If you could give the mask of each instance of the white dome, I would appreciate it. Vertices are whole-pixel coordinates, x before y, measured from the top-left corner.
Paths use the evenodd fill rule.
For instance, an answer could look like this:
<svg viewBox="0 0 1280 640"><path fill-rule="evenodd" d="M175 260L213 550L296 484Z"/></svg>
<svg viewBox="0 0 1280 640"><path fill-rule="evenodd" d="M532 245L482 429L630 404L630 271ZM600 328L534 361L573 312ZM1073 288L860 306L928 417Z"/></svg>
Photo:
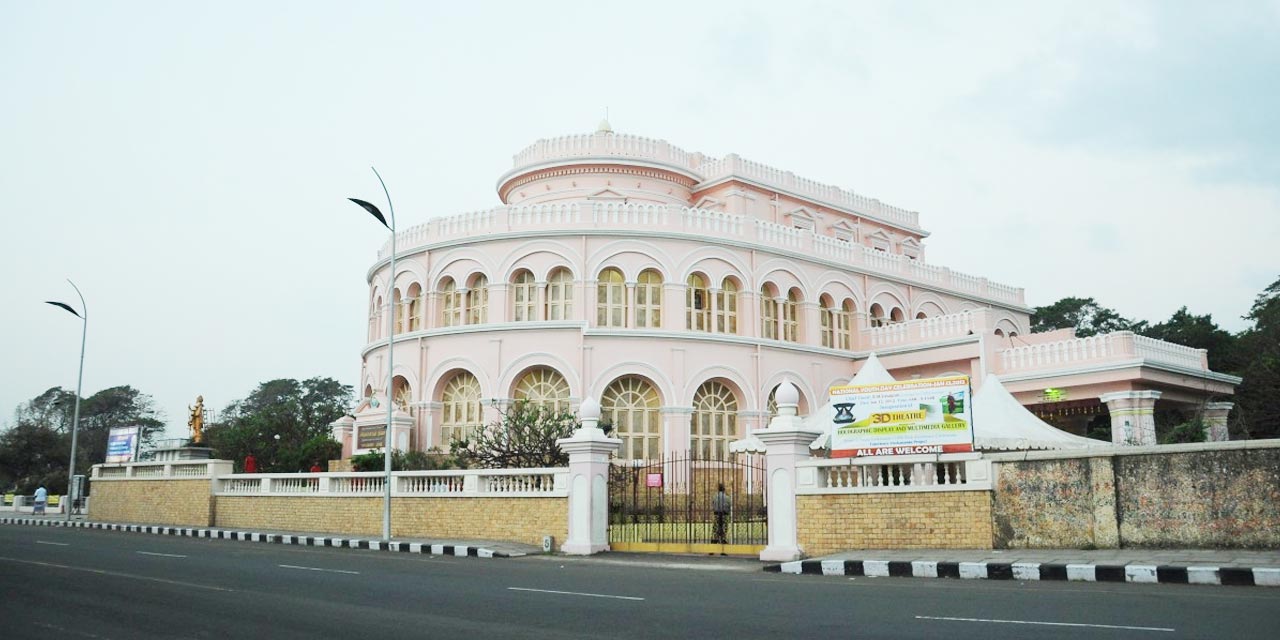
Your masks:
<svg viewBox="0 0 1280 640"><path fill-rule="evenodd" d="M579 408L579 413L580 419L584 421L591 420L598 421L601 416L601 408L598 402L593 398L587 397L581 404Z"/></svg>
<svg viewBox="0 0 1280 640"><path fill-rule="evenodd" d="M784 380L778 387L775 394L775 398L777 405L799 405L799 393L797 388L791 382Z"/></svg>
<svg viewBox="0 0 1280 640"><path fill-rule="evenodd" d="M611 126L607 119L602 119L599 123L597 128L596 133L613 133Z"/></svg>

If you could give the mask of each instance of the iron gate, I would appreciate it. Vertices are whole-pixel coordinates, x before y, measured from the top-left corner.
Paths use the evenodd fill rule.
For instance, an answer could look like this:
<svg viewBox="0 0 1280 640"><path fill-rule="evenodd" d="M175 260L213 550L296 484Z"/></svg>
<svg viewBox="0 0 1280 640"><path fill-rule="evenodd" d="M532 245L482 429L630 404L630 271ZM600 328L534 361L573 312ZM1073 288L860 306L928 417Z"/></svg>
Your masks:
<svg viewBox="0 0 1280 640"><path fill-rule="evenodd" d="M609 542L613 550L689 553L756 554L767 545L767 523L764 456L748 454L731 454L725 458L702 458L686 453L657 460L630 461L616 459L610 467L609 495ZM726 497L716 498L722 485Z"/></svg>

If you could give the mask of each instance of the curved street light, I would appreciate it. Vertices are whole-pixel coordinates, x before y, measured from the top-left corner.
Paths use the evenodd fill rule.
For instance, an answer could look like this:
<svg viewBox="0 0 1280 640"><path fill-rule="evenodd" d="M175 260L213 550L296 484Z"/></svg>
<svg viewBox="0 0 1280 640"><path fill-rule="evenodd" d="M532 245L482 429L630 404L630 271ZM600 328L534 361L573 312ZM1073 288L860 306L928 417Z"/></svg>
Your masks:
<svg viewBox="0 0 1280 640"><path fill-rule="evenodd" d="M371 167L382 187L388 203L390 218L390 223L375 205L366 201L354 198L347 198L364 209L391 231L391 247L389 289L387 293L387 345L388 349L387 396L387 422L384 437L384 487L382 541L389 542L391 513L390 505L391 491L391 474L392 420L394 408L393 393L394 370L393 365L394 315L393 299L395 271L396 245L396 234L394 212L394 207L385 183L375 168Z"/></svg>
<svg viewBox="0 0 1280 640"><path fill-rule="evenodd" d="M46 301L46 303L64 309L82 320L82 340L76 392L76 402L74 412L67 495L71 500L71 505L64 505L63 508L66 515L66 520L70 521L78 496L74 494L75 473L78 427L81 399L81 390L86 339L87 339L87 306L79 289L69 278L68 280L80 299L83 313L79 313L68 304L56 301Z"/></svg>

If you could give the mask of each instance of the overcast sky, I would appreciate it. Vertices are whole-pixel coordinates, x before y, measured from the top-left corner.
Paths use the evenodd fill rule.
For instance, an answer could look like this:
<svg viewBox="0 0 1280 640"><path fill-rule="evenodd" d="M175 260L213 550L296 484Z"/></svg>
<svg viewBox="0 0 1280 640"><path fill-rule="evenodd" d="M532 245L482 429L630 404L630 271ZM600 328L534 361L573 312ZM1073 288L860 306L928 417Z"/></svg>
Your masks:
<svg viewBox="0 0 1280 640"><path fill-rule="evenodd" d="M369 164L379 167L395 199L401 226L499 204L493 188L515 152L539 138L592 131L608 106L615 131L651 136L716 156L732 152L920 212L929 262L1026 288L1029 305L1044 305L1067 295L1090 296L1130 317L1161 321L1183 304L1237 331L1254 296L1280 274L1280 2L747 3L377 2L0 2L0 364L0 425L10 425L14 407L53 386L75 387L80 323L41 301L76 299L66 277L78 283L90 306L84 394L127 383L155 397L176 437L186 432L186 408L199 393L217 410L271 378L325 376L355 384L366 330L366 272L386 236L381 227L344 198L383 200Z"/></svg>

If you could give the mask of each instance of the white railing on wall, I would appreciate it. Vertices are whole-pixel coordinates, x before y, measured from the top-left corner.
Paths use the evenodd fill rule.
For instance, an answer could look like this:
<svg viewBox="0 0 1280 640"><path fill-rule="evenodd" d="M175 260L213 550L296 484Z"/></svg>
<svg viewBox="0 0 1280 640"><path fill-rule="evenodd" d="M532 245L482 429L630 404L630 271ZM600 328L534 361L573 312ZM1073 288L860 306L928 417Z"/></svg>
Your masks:
<svg viewBox="0 0 1280 640"><path fill-rule="evenodd" d="M1024 290L920 262L904 255L890 253L809 230L791 227L736 214L682 206L634 203L584 201L571 203L507 206L434 219L398 232L397 249L403 253L433 243L492 234L595 229L653 231L735 240L814 255L903 279L1015 304L1024 304ZM388 257L391 245L389 240L377 254L380 260Z"/></svg>
<svg viewBox="0 0 1280 640"><path fill-rule="evenodd" d="M540 469L511 469L396 472L392 474L392 495L403 497L568 497L568 469L544 468ZM385 477L381 472L354 472L349 473L251 474L235 474L218 478L214 491L218 495L349 497L383 496Z"/></svg>
<svg viewBox="0 0 1280 640"><path fill-rule="evenodd" d="M998 351L1001 369L1006 372L1027 371L1071 365L1076 365L1140 359L1148 362L1174 365L1197 370L1207 370L1206 351L1138 335L1128 331L1122 331L1108 334L1018 346Z"/></svg>
<svg viewBox="0 0 1280 640"><path fill-rule="evenodd" d="M868 458L813 459L797 463L797 495L854 493L898 493L903 492L991 490L991 463L976 453L908 456L899 456L891 459Z"/></svg>
<svg viewBox="0 0 1280 640"><path fill-rule="evenodd" d="M190 461L137 462L131 463L93 465L92 476L94 480L161 479L206 479L216 475L229 473L231 469L230 461L212 460L195 460Z"/></svg>
<svg viewBox="0 0 1280 640"><path fill-rule="evenodd" d="M862 344L873 348L878 347L936 341L968 335L979 330L977 318L982 317L983 312L962 311L958 313L889 324L862 330Z"/></svg>

